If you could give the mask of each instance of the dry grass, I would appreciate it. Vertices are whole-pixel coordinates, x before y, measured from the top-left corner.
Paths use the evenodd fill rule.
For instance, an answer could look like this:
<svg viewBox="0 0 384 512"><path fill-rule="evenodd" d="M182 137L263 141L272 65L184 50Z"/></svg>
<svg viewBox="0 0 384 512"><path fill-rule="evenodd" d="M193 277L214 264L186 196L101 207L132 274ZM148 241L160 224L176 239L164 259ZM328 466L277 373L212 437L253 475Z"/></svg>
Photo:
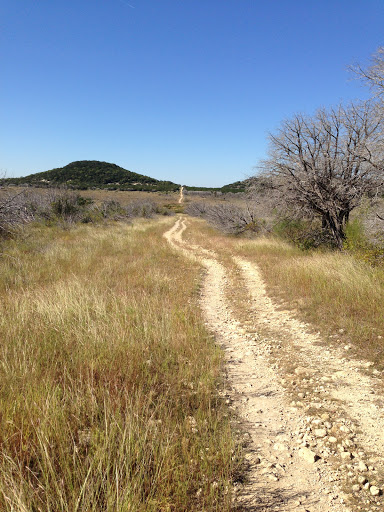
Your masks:
<svg viewBox="0 0 384 512"><path fill-rule="evenodd" d="M118 201L123 207L128 205L133 201L150 200L161 206L168 203L177 204L179 197L179 192L171 192L167 193L163 192L127 191L111 191L99 189L100 190L81 190L77 191L81 196L92 199L97 203L100 203L104 201ZM51 194L53 189L48 188L22 187L2 187L0 190L0 199L8 193L16 194L22 192L37 194L39 194L43 196Z"/></svg>
<svg viewBox="0 0 384 512"><path fill-rule="evenodd" d="M372 360L382 366L384 365L384 317L383 313L384 295L384 268L374 268L350 255L336 252L322 252L305 253L279 240L261 240L237 245L240 253L257 262L261 268L271 294L277 298L283 299L288 305L322 331L324 335L330 336L340 343L351 342L358 350L360 355Z"/></svg>
<svg viewBox="0 0 384 512"><path fill-rule="evenodd" d="M0 440L0 509L6 511L158 511L229 510L233 447L227 411L215 393L220 373L221 355L205 330L197 303L200 269L171 251L161 236L168 220L135 223L134 227L121 224L76 227L71 231L34 227L23 240L11 240L2 247L0 290Z"/></svg>

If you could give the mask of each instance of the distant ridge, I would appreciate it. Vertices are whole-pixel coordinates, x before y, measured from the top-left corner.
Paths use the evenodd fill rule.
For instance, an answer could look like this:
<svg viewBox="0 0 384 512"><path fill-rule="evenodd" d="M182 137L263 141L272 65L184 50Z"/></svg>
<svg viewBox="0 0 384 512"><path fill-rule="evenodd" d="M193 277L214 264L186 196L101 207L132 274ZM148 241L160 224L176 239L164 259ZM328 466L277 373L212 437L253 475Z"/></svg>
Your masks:
<svg viewBox="0 0 384 512"><path fill-rule="evenodd" d="M51 187L66 186L70 188L83 190L86 189L93 189L155 191L176 191L181 186L169 181L162 181L127 170L115 164L100 161L90 160L76 161L63 167L33 174L19 178L10 178L3 181L10 185L44 187L46 188Z"/></svg>
<svg viewBox="0 0 384 512"><path fill-rule="evenodd" d="M237 181L233 183L220 187L214 188L216 187L204 187L190 186L186 186L186 194L188 191L195 192L219 192L224 194L227 193L237 193L246 192L250 187L256 183L257 178L251 177L253 178L248 178L242 181Z"/></svg>

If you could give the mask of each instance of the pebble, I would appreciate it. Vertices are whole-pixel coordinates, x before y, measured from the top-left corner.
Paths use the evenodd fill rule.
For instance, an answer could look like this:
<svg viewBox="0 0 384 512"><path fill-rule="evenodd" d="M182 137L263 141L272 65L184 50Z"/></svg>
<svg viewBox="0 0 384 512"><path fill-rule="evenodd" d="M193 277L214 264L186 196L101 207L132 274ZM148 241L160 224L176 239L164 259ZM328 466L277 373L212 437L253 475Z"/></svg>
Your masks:
<svg viewBox="0 0 384 512"><path fill-rule="evenodd" d="M318 438L322 438L326 437L327 433L326 429L315 429L314 432L316 437Z"/></svg>
<svg viewBox="0 0 384 512"><path fill-rule="evenodd" d="M370 490L371 495L376 496L380 495L381 491L378 487L374 486L372 486L371 485Z"/></svg>
<svg viewBox="0 0 384 512"><path fill-rule="evenodd" d="M281 451L287 450L287 448L284 444L280 443L275 443L273 447L275 451L276 450Z"/></svg>
<svg viewBox="0 0 384 512"><path fill-rule="evenodd" d="M313 463L317 461L320 457L314 452L308 448L304 447L303 447L298 450L298 455L308 462Z"/></svg>
<svg viewBox="0 0 384 512"><path fill-rule="evenodd" d="M359 461L358 468L359 471L364 472L368 471L368 467L367 466L363 461Z"/></svg>

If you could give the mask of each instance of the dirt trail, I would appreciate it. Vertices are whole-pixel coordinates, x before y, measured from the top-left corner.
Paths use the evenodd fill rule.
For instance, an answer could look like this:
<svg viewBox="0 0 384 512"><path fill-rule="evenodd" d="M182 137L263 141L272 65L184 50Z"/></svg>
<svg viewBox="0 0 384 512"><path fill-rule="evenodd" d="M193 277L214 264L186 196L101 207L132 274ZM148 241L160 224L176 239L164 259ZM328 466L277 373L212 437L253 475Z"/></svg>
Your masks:
<svg viewBox="0 0 384 512"><path fill-rule="evenodd" d="M258 268L244 259L234 258L250 296L247 315L251 321L242 326L231 309L229 297L233 297L234 284L228 271L215 253L202 247L186 243L182 238L188 223L179 218L165 236L171 245L188 257L199 261L207 269L200 302L208 325L225 351L228 389L227 398L236 410L249 438L246 457L249 463L248 482L237 486L237 497L234 505L245 511L314 512L341 511L377 511L384 510L382 496L374 494L381 488L381 455L383 446L384 420L379 411L380 399L374 394L375 382L364 365L348 360L342 352L336 352L324 347L319 336L311 334L309 327L296 320L287 312L278 310L268 296Z"/></svg>
<svg viewBox="0 0 384 512"><path fill-rule="evenodd" d="M182 204L184 200L184 188L182 185L180 188L180 193L178 201L179 204Z"/></svg>

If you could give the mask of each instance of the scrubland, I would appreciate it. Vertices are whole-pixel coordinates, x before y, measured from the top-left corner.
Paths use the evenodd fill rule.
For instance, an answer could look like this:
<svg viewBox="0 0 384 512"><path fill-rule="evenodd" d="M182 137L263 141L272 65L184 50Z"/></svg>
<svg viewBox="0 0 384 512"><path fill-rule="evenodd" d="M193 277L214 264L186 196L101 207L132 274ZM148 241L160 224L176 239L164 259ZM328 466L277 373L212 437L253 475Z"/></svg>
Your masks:
<svg viewBox="0 0 384 512"><path fill-rule="evenodd" d="M234 460L235 447L227 408L218 397L217 388L221 381L221 353L206 330L197 303L201 268L171 251L162 235L171 219L137 221L132 225L114 223L77 225L70 229L32 225L20 236L2 243L0 264L0 362L0 509L6 511L155 511L230 510L230 481L236 469Z"/></svg>
<svg viewBox="0 0 384 512"><path fill-rule="evenodd" d="M0 244L0 510L11 511L201 511L231 510L231 482L243 472L228 409L217 392L222 384L222 355L205 326L199 306L199 291L202 280L201 267L173 251L161 236L175 221L168 216L147 220L128 216L123 223L100 215L87 218L84 224L50 215L47 221L32 221ZM272 234L266 236L256 230L242 235L226 235L208 226L204 220L190 218L185 238L213 251L233 274L237 273L231 256L240 256L259 264L269 294L278 305L307 321L331 343L351 345L351 353L373 361L378 369L384 369L384 315L384 266L368 262L357 253L318 249L303 250ZM178 208L176 195L96 191L87 191L99 210L101 204L126 206L152 198L170 214ZM248 315L244 286L238 278L239 297L232 297L231 307L241 309L243 319ZM225 203L227 199L210 197L210 203ZM201 204L201 198L187 198L187 202Z"/></svg>

